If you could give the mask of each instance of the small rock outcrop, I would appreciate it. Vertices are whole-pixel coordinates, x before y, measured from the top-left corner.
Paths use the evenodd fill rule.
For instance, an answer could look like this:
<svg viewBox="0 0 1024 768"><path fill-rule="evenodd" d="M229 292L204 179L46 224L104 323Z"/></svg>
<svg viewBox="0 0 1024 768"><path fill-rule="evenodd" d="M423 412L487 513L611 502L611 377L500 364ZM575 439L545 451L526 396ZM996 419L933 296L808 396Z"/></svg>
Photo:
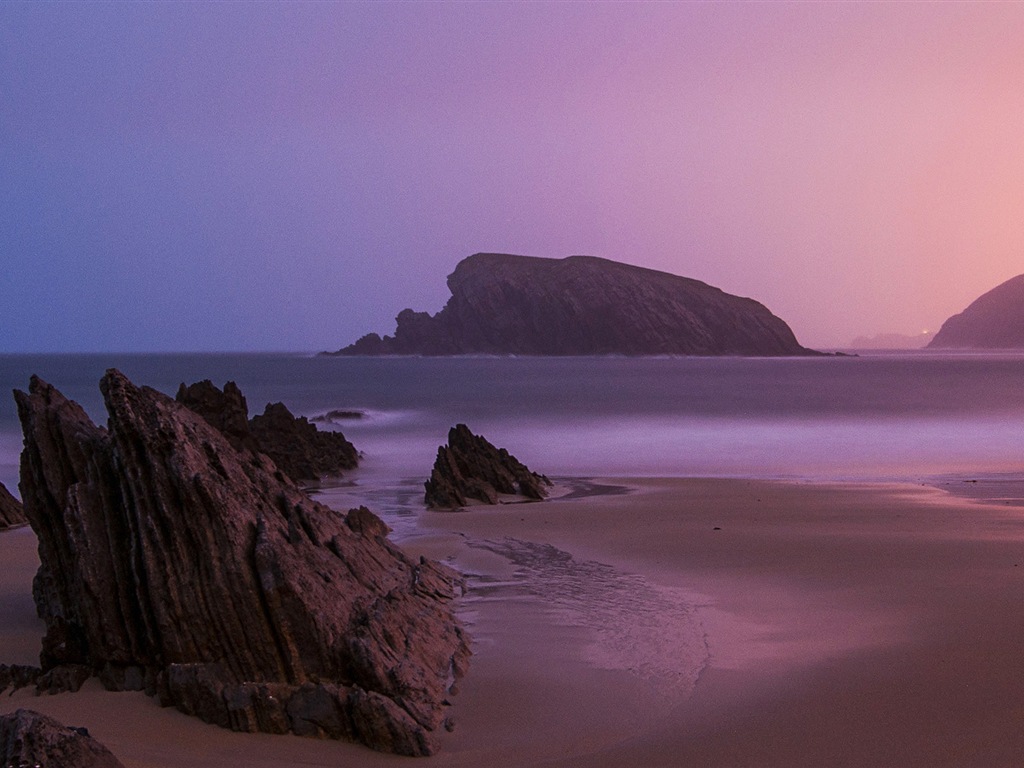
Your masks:
<svg viewBox="0 0 1024 768"><path fill-rule="evenodd" d="M25 524L27 521L24 514L23 506L8 490L1 482L0 484L0 531Z"/></svg>
<svg viewBox="0 0 1024 768"><path fill-rule="evenodd" d="M41 668L30 666L0 664L0 694L5 693L9 687L14 691L30 686L35 686L42 672Z"/></svg>
<svg viewBox="0 0 1024 768"><path fill-rule="evenodd" d="M1024 275L1020 275L1001 284L972 302L964 311L947 319L927 346L931 349L944 348L1013 349L1024 349Z"/></svg>
<svg viewBox="0 0 1024 768"><path fill-rule="evenodd" d="M319 430L304 417L295 417L283 403L268 404L263 414L249 419L246 399L233 381L226 382L223 392L207 379L190 385L181 384L176 396L177 401L185 405L223 433L234 448L261 452L272 458L278 468L295 481L317 480L326 475L336 475L358 466L358 451L340 432Z"/></svg>
<svg viewBox="0 0 1024 768"><path fill-rule="evenodd" d="M176 400L201 416L224 435L236 450L246 449L256 451L260 450L258 443L251 433L246 399L234 381L227 381L222 391L207 379L188 385L181 383L176 395Z"/></svg>
<svg viewBox="0 0 1024 768"><path fill-rule="evenodd" d="M112 768L123 768L122 763L105 747L89 735L85 728L68 727L53 718L28 709L19 709L15 712L0 716L0 765L4 768Z"/></svg>
<svg viewBox="0 0 1024 768"><path fill-rule="evenodd" d="M187 713L230 729L351 739L381 750L416 756L433 752L437 732L447 725L446 696L469 660L468 639L450 607L458 582L457 574L434 561L410 557L386 540L386 526L368 510L359 509L344 516L310 499L262 454L234 449L225 435L187 407L112 370L100 382L109 418L106 430L93 424L81 407L35 376L27 392L14 393L25 437L20 474L26 514L38 538L41 564L32 589L46 632L40 657L43 674L84 666L112 690L144 690Z"/></svg>
<svg viewBox="0 0 1024 768"><path fill-rule="evenodd" d="M447 280L452 295L444 308L434 316L406 308L397 316L394 336L366 335L334 355L453 355L476 354L509 355L718 355L783 356L819 354L800 345L788 325L756 300L731 295L700 281L591 256L572 256L562 260L480 252L461 261Z"/></svg>
<svg viewBox="0 0 1024 768"><path fill-rule="evenodd" d="M465 424L458 424L449 431L447 445L440 446L430 479L425 483L425 502L431 508L455 508L465 506L469 498L489 504L498 504L500 494L520 495L537 501L546 497L551 484L547 477L533 472L503 448L497 448L483 437L473 434Z"/></svg>
<svg viewBox="0 0 1024 768"><path fill-rule="evenodd" d="M355 469L358 464L358 453L355 448L340 432L319 430L304 417L295 417L282 402L267 405L262 415L254 416L250 421L250 428L262 451L272 458L277 466L294 479L318 479L323 476L338 474L343 470Z"/></svg>

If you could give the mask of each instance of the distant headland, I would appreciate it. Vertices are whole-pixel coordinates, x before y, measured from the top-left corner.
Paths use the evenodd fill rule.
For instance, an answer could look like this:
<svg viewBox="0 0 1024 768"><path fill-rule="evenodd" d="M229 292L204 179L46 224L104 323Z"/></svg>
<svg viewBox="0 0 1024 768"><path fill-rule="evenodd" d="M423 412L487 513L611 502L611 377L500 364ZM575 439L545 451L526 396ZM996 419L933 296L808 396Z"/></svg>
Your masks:
<svg viewBox="0 0 1024 768"><path fill-rule="evenodd" d="M800 345L789 326L757 301L732 295L697 280L590 256L573 256L557 259L480 252L461 261L446 281L452 295L444 308L435 315L406 309L398 314L394 336L368 334L332 355L419 355L438 356L476 354L548 356L621 355L797 356L819 354Z"/></svg>
<svg viewBox="0 0 1024 768"><path fill-rule="evenodd" d="M1024 275L1020 275L1003 283L979 297L962 312L949 318L928 345L929 349L944 348L1014 349L1024 348Z"/></svg>

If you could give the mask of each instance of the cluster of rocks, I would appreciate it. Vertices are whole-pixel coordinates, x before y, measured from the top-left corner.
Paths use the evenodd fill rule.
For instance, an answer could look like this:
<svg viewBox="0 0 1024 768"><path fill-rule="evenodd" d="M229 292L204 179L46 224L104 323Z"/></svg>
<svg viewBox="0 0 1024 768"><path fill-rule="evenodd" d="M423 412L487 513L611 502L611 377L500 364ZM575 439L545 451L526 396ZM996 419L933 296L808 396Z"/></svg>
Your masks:
<svg viewBox="0 0 1024 768"><path fill-rule="evenodd" d="M1 482L0 485L0 531L25 524L27 521L24 514L23 506L8 490Z"/></svg>
<svg viewBox="0 0 1024 768"><path fill-rule="evenodd" d="M244 399L234 386L199 397L186 386L178 399L206 402L195 411L112 370L102 378L101 388L109 417L107 430L94 425L81 407L35 376L27 392L14 393L25 437L20 476L25 513L38 538L41 565L32 590L46 628L39 674L51 679L96 673L108 689L139 689L204 720L241 731L286 732L359 741L377 749L410 755L431 754L439 730L449 726L446 697L469 661L468 637L451 611L459 576L435 561L410 557L386 540L387 526L364 507L342 515L312 500L266 457L261 430L246 426Z"/></svg>
<svg viewBox="0 0 1024 768"><path fill-rule="evenodd" d="M389 527L364 506L342 515L312 500L294 481L354 467L358 456L339 433L321 433L278 403L250 421L244 396L232 381L221 390L208 381L180 387L175 401L111 369L100 384L109 417L107 429L95 425L80 406L37 377L15 397L25 437L21 468L22 505L0 485L0 527L29 522L38 536L41 565L32 587L37 609L46 626L39 667L0 664L0 692L33 686L40 692L76 691L94 675L110 690L141 690L188 714L230 729L345 739L404 755L432 754L439 731L451 727L446 699L469 662L469 641L450 604L462 587L459 575L437 562L408 556L388 541ZM551 482L460 423L451 429L425 487L428 506L455 509L471 499L494 505L504 494L542 500ZM85 734L25 709L0 721L0 754L8 765L118 766L112 755Z"/></svg>
<svg viewBox="0 0 1024 768"><path fill-rule="evenodd" d="M124 766L106 748L93 738L85 728L68 727L53 718L28 709L19 709L14 712L0 716L0 766L6 768L120 768Z"/></svg>
<svg viewBox="0 0 1024 768"><path fill-rule="evenodd" d="M762 304L752 299L732 295L697 280L587 255L553 259L506 254L479 253L462 260L446 280L452 295L443 309L434 315L406 309L397 314L395 335L368 334L334 354L349 355L453 355L476 354L519 355L741 355L768 356L809 355L819 354L800 345L789 326Z"/></svg>
<svg viewBox="0 0 1024 768"><path fill-rule="evenodd" d="M176 400L200 415L225 435L234 448L264 453L271 458L279 469L295 481L318 480L325 475L334 475L356 468L359 458L357 450L340 432L319 430L304 417L295 417L282 402L267 404L264 413L249 419L246 399L234 382L228 381L222 391L209 380L204 380L190 385L180 384Z"/></svg>
<svg viewBox="0 0 1024 768"><path fill-rule="evenodd" d="M489 504L498 504L500 494L519 495L536 500L546 498L551 483L547 477L533 472L505 449L496 447L483 437L473 434L465 424L458 424L449 431L447 445L440 445L430 479L425 484L425 502L431 508L455 508L465 506L469 498Z"/></svg>

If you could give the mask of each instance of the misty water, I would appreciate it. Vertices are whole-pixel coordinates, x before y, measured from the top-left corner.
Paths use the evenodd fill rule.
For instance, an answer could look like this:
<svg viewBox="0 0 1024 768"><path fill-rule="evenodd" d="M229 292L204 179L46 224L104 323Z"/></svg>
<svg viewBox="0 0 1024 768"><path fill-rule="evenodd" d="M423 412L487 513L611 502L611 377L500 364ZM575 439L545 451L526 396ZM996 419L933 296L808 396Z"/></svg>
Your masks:
<svg viewBox="0 0 1024 768"><path fill-rule="evenodd" d="M339 484L350 497L384 513L415 511L437 449L451 426L459 421L511 451L536 471L562 477L667 476L724 476L818 480L914 481L1013 480L1024 473L1024 354L934 354L922 352L841 357L768 359L724 358L339 358L292 354L0 355L0 380L6 391L27 387L30 374L37 374L80 403L99 424L106 420L97 383L107 367L118 367L134 381L173 395L180 383L209 378L219 386L234 379L248 398L250 413L261 412L267 402L283 401L294 413L311 417L336 409L361 411L362 419L340 419L334 424L364 453L362 467ZM16 492L21 435L12 397L0 398L0 481Z"/></svg>
<svg viewBox="0 0 1024 768"><path fill-rule="evenodd" d="M320 427L341 429L363 454L360 468L320 487L317 497L338 510L366 503L393 528L395 541L418 534L416 518L423 509L423 484L450 426L461 421L555 480L560 493L625 492L614 478L633 476L724 476L802 480L902 481L941 484L957 492L1024 497L1024 355L938 355L919 353L845 357L770 359L711 358L337 358L302 355L148 355L0 356L0 384L24 389L36 373L82 405L98 423L106 422L98 381L108 367L118 367L134 381L173 395L180 384L209 378L219 386L233 379L246 394L251 414L261 412L267 402L283 401L295 414L314 417L336 410L361 413ZM700 616L700 592L655 585L643 576L584 559L537 541L462 539L468 547L489 552L507 563L495 570L473 566L465 573L469 589L459 613L475 638L477 653L503 640L510 605L523 607L516 620L542 629L551 622L584 639L582 657L597 668L626 670L669 695L687 695L708 663L707 631ZM16 492L21 433L12 397L0 398L0 481Z"/></svg>

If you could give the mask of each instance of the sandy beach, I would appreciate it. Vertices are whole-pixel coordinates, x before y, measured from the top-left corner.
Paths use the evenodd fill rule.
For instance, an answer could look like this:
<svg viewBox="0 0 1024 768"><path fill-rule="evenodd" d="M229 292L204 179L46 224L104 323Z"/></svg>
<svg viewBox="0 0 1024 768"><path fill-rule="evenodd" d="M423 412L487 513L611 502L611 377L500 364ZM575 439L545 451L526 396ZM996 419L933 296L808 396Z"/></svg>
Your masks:
<svg viewBox="0 0 1024 768"><path fill-rule="evenodd" d="M822 485L739 480L608 479L602 494L422 516L417 534L403 546L452 563L467 573L470 589L459 608L474 637L474 660L452 703L457 726L425 766L1007 766L1024 764L1024 609L1024 522L1018 507L958 499L934 488L902 485ZM92 680L80 693L37 697L27 690L0 697L0 711L29 707L88 728L130 768L157 766L408 765L408 759L376 754L359 746L291 737L231 733L163 708L141 694L105 692ZM28 528L0 534L0 663L33 663L42 628L30 600L36 541Z"/></svg>

